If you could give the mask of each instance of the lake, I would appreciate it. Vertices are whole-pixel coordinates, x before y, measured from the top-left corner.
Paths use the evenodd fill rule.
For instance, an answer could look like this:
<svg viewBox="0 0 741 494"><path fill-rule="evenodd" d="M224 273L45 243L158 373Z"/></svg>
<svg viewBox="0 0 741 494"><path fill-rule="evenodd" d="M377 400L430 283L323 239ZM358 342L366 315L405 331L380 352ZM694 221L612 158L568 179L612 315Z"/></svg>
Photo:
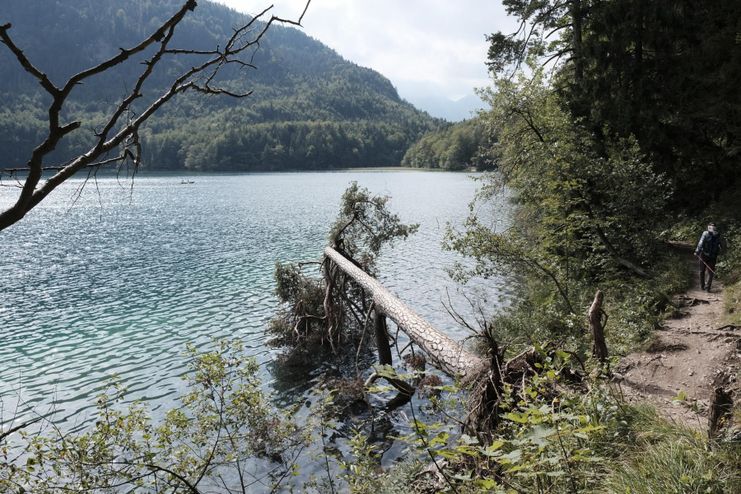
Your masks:
<svg viewBox="0 0 741 494"><path fill-rule="evenodd" d="M3 405L1 422L28 415L32 409L45 414L54 402L54 420L66 428L77 428L90 420L96 396L115 374L128 389L128 399L144 399L156 413L171 403L181 386L186 363L183 353L187 341L207 348L215 337L239 337L261 365L261 377L281 401L303 400L311 387L312 374L277 378L271 364L280 350L266 346L265 325L277 309L272 275L276 261L318 260L327 241L327 232L336 216L341 195L353 180L374 193L391 196L389 206L405 223L420 223L419 233L383 252L379 265L382 282L420 314L458 340L469 334L455 324L442 305L448 291L457 309L469 314L465 300L445 271L460 257L440 248L447 224L463 225L477 183L468 174L402 170L373 170L309 173L217 175L139 175L134 182L109 176L87 184L80 198L75 200L81 180L65 185L19 223L0 233L0 389ZM466 288L468 294L486 288L491 311L507 302L506 285L500 280L487 280ZM0 189L0 207L9 204L11 193ZM500 221L493 212L481 211L493 221Z"/></svg>

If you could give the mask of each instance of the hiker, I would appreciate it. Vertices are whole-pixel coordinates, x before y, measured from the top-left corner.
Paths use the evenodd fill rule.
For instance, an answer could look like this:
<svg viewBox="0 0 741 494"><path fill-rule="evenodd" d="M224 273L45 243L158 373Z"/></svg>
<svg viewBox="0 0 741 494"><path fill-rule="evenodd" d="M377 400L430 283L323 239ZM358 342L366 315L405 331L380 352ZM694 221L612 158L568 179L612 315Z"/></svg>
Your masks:
<svg viewBox="0 0 741 494"><path fill-rule="evenodd" d="M695 256L699 258L700 276L700 281L701 289L710 292L712 282L715 272L716 259L721 249L720 235L717 231L714 223L710 223L702 235L695 250ZM707 269L708 276L707 285L705 282L705 275Z"/></svg>

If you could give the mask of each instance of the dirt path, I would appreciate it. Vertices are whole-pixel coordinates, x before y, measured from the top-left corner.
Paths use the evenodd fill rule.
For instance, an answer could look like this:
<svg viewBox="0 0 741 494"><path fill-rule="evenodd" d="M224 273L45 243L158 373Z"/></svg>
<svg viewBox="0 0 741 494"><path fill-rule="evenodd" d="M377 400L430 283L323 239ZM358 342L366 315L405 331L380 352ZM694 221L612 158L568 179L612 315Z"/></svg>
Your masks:
<svg viewBox="0 0 741 494"><path fill-rule="evenodd" d="M702 291L697 287L675 298L675 302L681 306L679 317L665 320L655 339L645 352L634 353L623 358L616 370L622 390L628 400L632 402L646 401L654 405L660 413L670 420L681 424L703 429L707 427L708 408L714 387L721 386L739 389L740 383L734 381L741 366L740 349L741 330L726 329L722 331L723 297L722 283L714 282L711 293ZM691 262L692 270L696 271L696 262ZM735 400L741 398L737 390Z"/></svg>

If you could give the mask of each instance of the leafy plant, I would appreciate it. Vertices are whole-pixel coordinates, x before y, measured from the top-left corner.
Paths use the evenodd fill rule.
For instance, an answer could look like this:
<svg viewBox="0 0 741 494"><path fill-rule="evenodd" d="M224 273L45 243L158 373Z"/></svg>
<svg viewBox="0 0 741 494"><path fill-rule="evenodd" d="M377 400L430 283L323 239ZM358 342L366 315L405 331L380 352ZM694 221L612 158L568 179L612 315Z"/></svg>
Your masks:
<svg viewBox="0 0 741 494"><path fill-rule="evenodd" d="M276 293L283 304L282 309L270 325L271 332L277 336L276 342L297 347L303 345L307 347L326 342L333 346L346 336L364 328L371 300L355 282L347 277L326 257L321 263L277 264L275 273L276 283ZM418 225L405 225L388 207L389 197L374 195L353 181L342 196L338 216L330 229L329 238L330 245L365 271L373 276L377 275L376 262L383 248L416 232ZM306 274L303 267L307 265L319 266L319 276Z"/></svg>
<svg viewBox="0 0 741 494"><path fill-rule="evenodd" d="M303 434L287 415L272 408L261 390L255 360L245 357L240 343L220 341L213 351L200 353L192 346L188 348L190 370L186 377L187 391L180 399L180 406L167 411L161 423L154 423L146 407L138 401L121 411L126 392L117 384L99 397L97 419L91 427L79 433L64 432L45 421L35 433L23 429L17 437L10 437L4 447L5 462L0 465L0 491L47 493L63 491L107 492L122 488L155 492L162 491L196 493L216 486L225 492L241 492L256 482L280 481L292 472L305 439Z"/></svg>

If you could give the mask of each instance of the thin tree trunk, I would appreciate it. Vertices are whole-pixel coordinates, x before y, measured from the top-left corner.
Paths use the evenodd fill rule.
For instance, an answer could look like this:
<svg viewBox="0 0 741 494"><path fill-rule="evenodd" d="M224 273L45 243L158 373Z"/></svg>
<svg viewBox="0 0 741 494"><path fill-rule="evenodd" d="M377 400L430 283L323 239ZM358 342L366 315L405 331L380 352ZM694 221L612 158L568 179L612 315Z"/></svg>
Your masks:
<svg viewBox="0 0 741 494"><path fill-rule="evenodd" d="M604 328L602 320L603 311L602 307L604 296L600 290L597 290L592 304L588 312L589 325L593 336L593 346L592 353L594 357L604 364L608 358L608 351L604 336Z"/></svg>
<svg viewBox="0 0 741 494"><path fill-rule="evenodd" d="M392 365L392 356L386 324L385 317L378 309L374 309L373 319L377 350L378 350L379 362L382 365Z"/></svg>

